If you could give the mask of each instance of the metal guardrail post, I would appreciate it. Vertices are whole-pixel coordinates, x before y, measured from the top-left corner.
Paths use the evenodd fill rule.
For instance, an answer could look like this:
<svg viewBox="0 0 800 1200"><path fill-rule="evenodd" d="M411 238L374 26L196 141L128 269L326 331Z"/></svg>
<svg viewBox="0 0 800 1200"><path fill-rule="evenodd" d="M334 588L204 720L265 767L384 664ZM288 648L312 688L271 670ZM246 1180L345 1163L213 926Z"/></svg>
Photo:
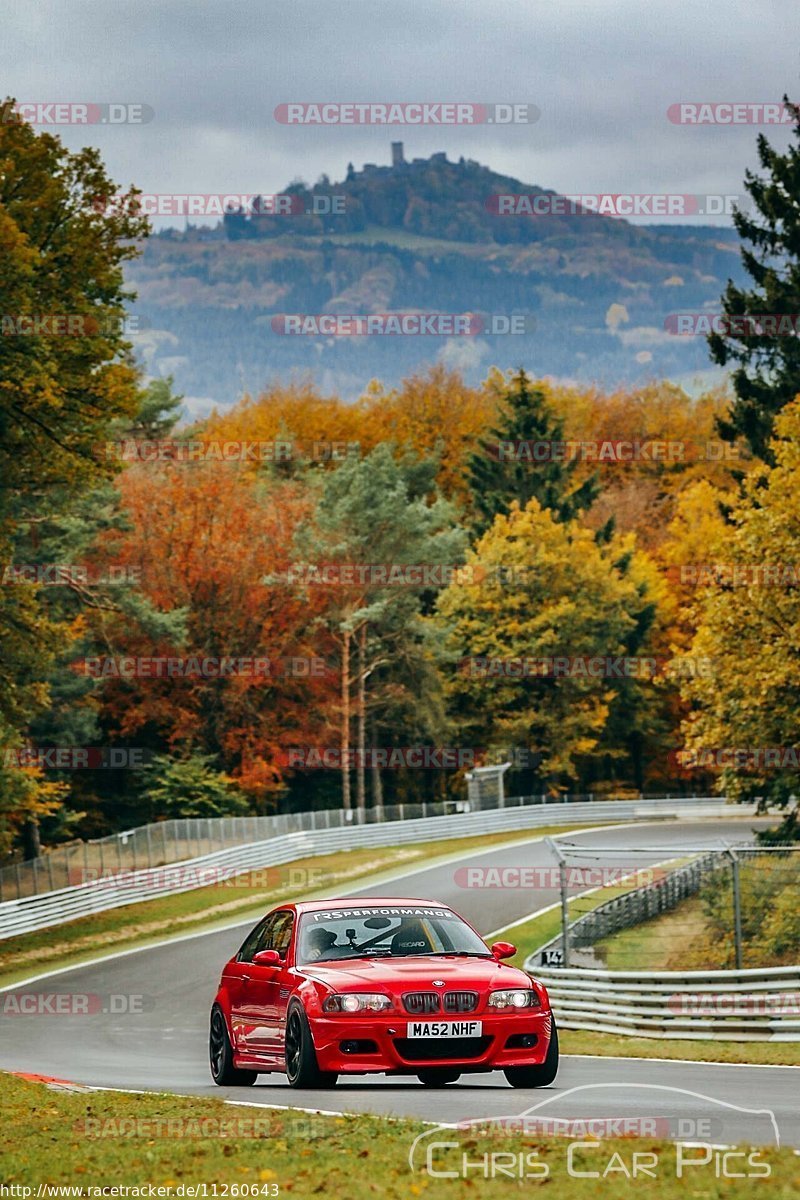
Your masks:
<svg viewBox="0 0 800 1200"><path fill-rule="evenodd" d="M729 847L727 852L731 860L733 893L734 936L735 946L735 966L737 970L742 969L742 936L740 880L739 869L739 860L734 850Z"/></svg>
<svg viewBox="0 0 800 1200"><path fill-rule="evenodd" d="M566 859L553 839L548 837L545 841L557 859L559 866L560 892L561 900L562 944L562 963L564 968L569 967L569 919L567 886Z"/></svg>

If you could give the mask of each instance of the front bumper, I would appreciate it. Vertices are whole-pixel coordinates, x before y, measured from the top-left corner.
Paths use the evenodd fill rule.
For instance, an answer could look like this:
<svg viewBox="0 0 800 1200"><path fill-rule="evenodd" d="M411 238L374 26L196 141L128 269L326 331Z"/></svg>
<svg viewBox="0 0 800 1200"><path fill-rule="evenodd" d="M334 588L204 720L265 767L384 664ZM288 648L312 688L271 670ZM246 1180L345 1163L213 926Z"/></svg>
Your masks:
<svg viewBox="0 0 800 1200"><path fill-rule="evenodd" d="M405 1037L407 1024L415 1019L405 1014L333 1015L314 1015L309 1021L320 1070L341 1073L368 1073L372 1072L413 1073L425 1068L461 1066L466 1071L479 1071L542 1063L546 1056L551 1035L552 1019L550 1011L524 1010L504 1013L470 1013L468 1018L483 1022L480 1038L446 1038L414 1039Z"/></svg>

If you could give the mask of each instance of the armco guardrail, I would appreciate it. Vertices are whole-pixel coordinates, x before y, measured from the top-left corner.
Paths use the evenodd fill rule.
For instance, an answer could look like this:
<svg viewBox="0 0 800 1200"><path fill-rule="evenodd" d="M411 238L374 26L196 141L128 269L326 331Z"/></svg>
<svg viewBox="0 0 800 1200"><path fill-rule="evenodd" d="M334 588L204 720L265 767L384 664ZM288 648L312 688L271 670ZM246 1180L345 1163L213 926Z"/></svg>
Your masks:
<svg viewBox="0 0 800 1200"><path fill-rule="evenodd" d="M680 1040L800 1041L800 967L791 966L757 969L672 972L612 972L579 968L556 969L528 968L547 987L558 1024L566 1029Z"/></svg>
<svg viewBox="0 0 800 1200"><path fill-rule="evenodd" d="M733 808L717 798L681 798L652 800L597 801L570 804L567 811L561 803L514 806L512 799L501 809L334 828L302 830L226 849L167 866L108 875L79 885L0 903L0 939L62 924L90 914L196 888L250 870L289 863L301 858L322 855L345 849L423 841L539 827L560 823L593 824L664 817L724 815L749 811L741 806Z"/></svg>

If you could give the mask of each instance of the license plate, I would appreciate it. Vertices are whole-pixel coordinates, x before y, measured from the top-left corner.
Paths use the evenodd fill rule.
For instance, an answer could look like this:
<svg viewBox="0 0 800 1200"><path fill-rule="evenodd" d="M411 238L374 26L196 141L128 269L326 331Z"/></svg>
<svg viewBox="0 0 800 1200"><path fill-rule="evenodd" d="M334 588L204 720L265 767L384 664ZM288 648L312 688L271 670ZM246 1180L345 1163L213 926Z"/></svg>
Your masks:
<svg viewBox="0 0 800 1200"><path fill-rule="evenodd" d="M482 1033L482 1021L420 1021L407 1023L407 1038L454 1038L479 1037Z"/></svg>

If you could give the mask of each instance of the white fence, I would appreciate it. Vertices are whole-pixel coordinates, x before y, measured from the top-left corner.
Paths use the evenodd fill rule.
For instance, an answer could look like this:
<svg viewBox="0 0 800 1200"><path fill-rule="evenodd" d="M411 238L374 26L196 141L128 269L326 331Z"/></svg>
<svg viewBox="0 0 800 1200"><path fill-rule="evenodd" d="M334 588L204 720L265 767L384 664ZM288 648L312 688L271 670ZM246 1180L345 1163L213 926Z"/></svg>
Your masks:
<svg viewBox="0 0 800 1200"><path fill-rule="evenodd" d="M792 966L757 969L673 972L615 972L578 968L552 969L529 965L525 967L547 986L557 1021L561 1028L673 1040L800 1041L800 967Z"/></svg>
<svg viewBox="0 0 800 1200"><path fill-rule="evenodd" d="M563 804L557 803L506 807L494 810L327 829L308 829L226 849L170 865L108 875L79 885L0 903L0 940L68 922L87 915L201 887L253 869L285 864L302 858L323 855L346 849L437 840L561 824L601 824L611 821L651 820L659 817L741 815L749 808L728 805L718 798L681 797L666 799L644 799Z"/></svg>

